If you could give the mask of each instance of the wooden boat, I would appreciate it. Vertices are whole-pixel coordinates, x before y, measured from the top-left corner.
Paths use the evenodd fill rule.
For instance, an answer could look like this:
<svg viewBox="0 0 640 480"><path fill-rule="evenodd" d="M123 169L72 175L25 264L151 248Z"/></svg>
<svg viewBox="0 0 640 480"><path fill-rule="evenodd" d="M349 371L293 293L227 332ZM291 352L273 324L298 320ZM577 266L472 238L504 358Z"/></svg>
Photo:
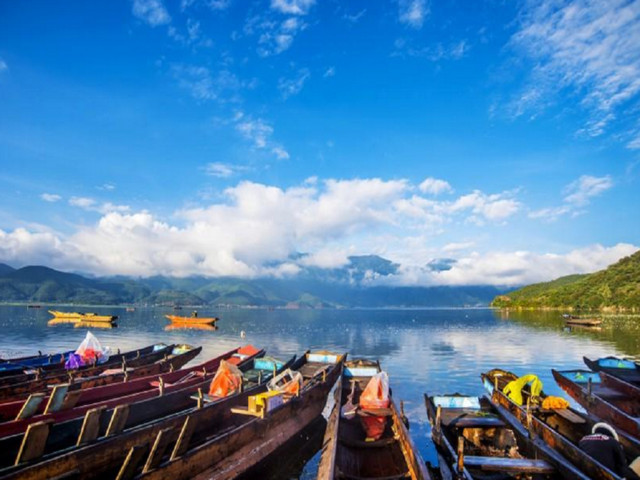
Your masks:
<svg viewBox="0 0 640 480"><path fill-rule="evenodd" d="M427 412L432 428L432 436L438 455L439 473L442 478L457 478L467 480L484 479L488 477L540 479L555 478L585 479L589 478L542 441L530 438L529 433L505 408L494 404L486 397L471 397L458 394L438 396L424 395Z"/></svg>
<svg viewBox="0 0 640 480"><path fill-rule="evenodd" d="M0 403L0 437L3 436L3 422L10 422L15 427L44 419L42 415L49 414L47 418L51 418L57 421L59 417L55 415L59 412L77 413L80 409L87 405L93 405L98 402L153 389L149 382L160 378L171 377L171 373L180 368L192 360L201 352L202 348L184 344L176 347L167 358L156 363L160 368L146 370L155 376L151 379L143 378L136 380L127 375L127 381L89 388L80 389L78 385L62 384L49 391L30 395L28 399L21 399ZM175 372L175 378L179 374L186 375L195 370L215 366L203 364L192 368ZM174 378L167 378L166 382L173 383L178 379Z"/></svg>
<svg viewBox="0 0 640 480"><path fill-rule="evenodd" d="M568 325L573 326L596 327L602 325L602 320L598 319L592 319L578 318L574 317L572 318L565 318L565 323Z"/></svg>
<svg viewBox="0 0 640 480"><path fill-rule="evenodd" d="M0 478L43 479L70 475L80 478L115 478L123 464L129 465L145 460L138 455L135 459L128 454L133 448L137 452L148 454L147 468L157 465L169 447L183 449L194 436L206 435L207 431L218 431L217 423L230 415L230 406L246 405L248 396L267 390L264 383L272 378L273 370L256 364L256 356L234 355L228 361L237 364L244 374L244 392L230 397L211 399L194 393L197 389L191 388L179 390L129 405L124 428L118 429L118 435L104 434L119 408L103 412L99 430L87 437L82 426L90 416L88 412L84 422L67 422L53 425L46 441L46 448L30 459L16 458L21 449L22 443L27 443L26 436L18 436L0 440ZM295 357L280 368L297 367L304 361L304 357L294 362ZM210 377L197 388L208 388Z"/></svg>
<svg viewBox="0 0 640 480"><path fill-rule="evenodd" d="M51 385L70 382L77 383L88 377L94 377L108 370L119 367L126 368L133 368L153 363L170 354L175 345L156 344L137 350L110 356L109 360L102 364L92 365L69 371L65 370L43 371L39 370L32 374L23 374L0 378L0 401L27 394L45 390Z"/></svg>
<svg viewBox="0 0 640 480"><path fill-rule="evenodd" d="M17 365L21 367L27 367L34 368L45 365L52 364L56 364L64 362L68 359L69 354L74 352L74 350L70 350L64 352L52 354L42 354L41 351L38 355L13 358L0 360L0 369L6 368L10 365Z"/></svg>
<svg viewBox="0 0 640 480"><path fill-rule="evenodd" d="M173 315L165 315L165 317L174 323L179 324L213 324L220 320L216 317L200 317L194 316L188 317Z"/></svg>
<svg viewBox="0 0 640 480"><path fill-rule="evenodd" d="M630 359L623 359L616 357L611 356L594 360L587 357L583 357L584 362L590 370L597 372L603 372L621 379L627 382L640 385L640 367L637 362Z"/></svg>
<svg viewBox="0 0 640 480"><path fill-rule="evenodd" d="M334 396L335 402L328 421L317 478L319 480L330 480L346 478L355 479L385 479L398 478L418 480L426 480L431 478L419 453L412 441L401 416L392 398L389 408L374 412L386 418L385 430L381 438L375 441L365 441L366 434L361 424L360 416L371 415L369 411L358 409L358 414L349 419L340 414L344 404L358 405L361 394L372 377L380 371L379 363L363 360L346 362L343 374L336 385Z"/></svg>
<svg viewBox="0 0 640 480"><path fill-rule="evenodd" d="M590 434L594 425L602 419L592 415L588 415L577 411L571 408L548 410L541 408L531 396L528 387L522 390L525 405L519 405L504 394L503 389L511 381L517 379L516 375L510 372L499 369L495 369L481 375L485 387L491 395L490 400L495 406L501 406L510 413L538 439L543 441L568 460L579 470L592 479L612 480L621 478L578 447L579 441L586 435ZM626 458L629 463L640 455L640 440L619 431L619 440L625 451ZM631 479L639 478L628 468L624 478ZM540 396L540 401L547 396L542 392Z"/></svg>
<svg viewBox="0 0 640 480"><path fill-rule="evenodd" d="M111 322L117 320L119 316L111 315L100 315L95 313L89 312L60 312L62 311L49 310L48 312L56 318L62 318L98 322Z"/></svg>
<svg viewBox="0 0 640 480"><path fill-rule="evenodd" d="M629 397L637 401L640 401L640 384L629 382L609 374L601 370L599 373L601 384L612 389L616 390Z"/></svg>
<svg viewBox="0 0 640 480"><path fill-rule="evenodd" d="M637 438L640 437L640 404L635 397L630 397L619 391L601 384L599 374L589 371L581 370L557 371L552 369L553 377L561 388L588 411L619 429L623 430Z"/></svg>

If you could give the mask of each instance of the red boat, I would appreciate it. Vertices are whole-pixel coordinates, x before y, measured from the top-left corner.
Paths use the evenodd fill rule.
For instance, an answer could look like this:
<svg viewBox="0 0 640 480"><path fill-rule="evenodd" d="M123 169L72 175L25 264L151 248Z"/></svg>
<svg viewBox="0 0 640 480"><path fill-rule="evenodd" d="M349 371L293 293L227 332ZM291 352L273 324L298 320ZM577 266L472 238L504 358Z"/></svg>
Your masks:
<svg viewBox="0 0 640 480"><path fill-rule="evenodd" d="M199 366L156 376L142 378L129 382L83 390L79 394L82 399L74 408L36 415L26 418L0 423L0 438L24 432L29 425L40 421L51 420L55 422L60 422L84 416L86 412L97 407L113 408L118 405L124 405L142 401L149 398L188 388L203 382L208 376L212 377L221 360L225 359L234 364L238 364L263 352L250 345L238 349L235 349Z"/></svg>

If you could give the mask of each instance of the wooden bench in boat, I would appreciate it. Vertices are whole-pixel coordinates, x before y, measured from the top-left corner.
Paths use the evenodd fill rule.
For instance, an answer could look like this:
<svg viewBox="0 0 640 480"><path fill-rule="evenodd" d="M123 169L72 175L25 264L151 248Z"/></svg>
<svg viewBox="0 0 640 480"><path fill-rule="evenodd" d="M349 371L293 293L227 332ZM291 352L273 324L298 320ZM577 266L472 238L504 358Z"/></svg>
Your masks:
<svg viewBox="0 0 640 480"><path fill-rule="evenodd" d="M508 473L513 472L536 474L552 474L555 470L553 466L544 460L536 459L495 457L477 456L464 456L464 463L465 467L476 468L485 471L496 471Z"/></svg>
<svg viewBox="0 0 640 480"><path fill-rule="evenodd" d="M574 424L583 424L587 421L582 417L575 413L569 409L539 409L538 412L543 415L550 415L555 414Z"/></svg>

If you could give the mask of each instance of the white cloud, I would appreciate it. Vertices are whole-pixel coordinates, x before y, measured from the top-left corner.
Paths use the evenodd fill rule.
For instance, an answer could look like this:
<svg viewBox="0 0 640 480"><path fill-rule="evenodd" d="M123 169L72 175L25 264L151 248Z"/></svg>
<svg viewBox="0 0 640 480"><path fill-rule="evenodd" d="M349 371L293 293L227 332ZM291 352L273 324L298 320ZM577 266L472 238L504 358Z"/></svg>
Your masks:
<svg viewBox="0 0 640 480"><path fill-rule="evenodd" d="M283 14L298 15L307 15L311 7L315 4L315 0L271 0L271 8Z"/></svg>
<svg viewBox="0 0 640 480"><path fill-rule="evenodd" d="M8 66L6 62L2 59L0 57L0 73L5 71L8 70Z"/></svg>
<svg viewBox="0 0 640 480"><path fill-rule="evenodd" d="M260 118L254 119L247 118L237 123L235 128L244 137L252 142L256 148L265 148L269 139L273 133L273 129L270 125Z"/></svg>
<svg viewBox="0 0 640 480"><path fill-rule="evenodd" d="M281 146L277 145L271 149L271 152L275 155L278 160L286 160L290 158L290 157L289 153Z"/></svg>
<svg viewBox="0 0 640 480"><path fill-rule="evenodd" d="M590 117L581 132L594 136L601 135L616 118L624 118L625 112L637 109L640 90L640 51L637 47L640 42L640 3L623 0L598 1L594 0L565 1L560 0L528 0L521 11L519 29L512 37L510 44L533 60L531 75L523 93L512 103L511 109L515 117L531 111L533 115L547 107L558 93L564 89L569 90L579 101L579 105L590 113Z"/></svg>
<svg viewBox="0 0 640 480"><path fill-rule="evenodd" d="M445 245L442 249L443 252L448 253L455 252L472 248L475 244L475 242L453 242Z"/></svg>
<svg viewBox="0 0 640 480"><path fill-rule="evenodd" d="M262 31L259 37L258 43L259 45L257 51L260 56L265 57L282 53L290 48L296 35L301 31L306 29L307 25L298 17L290 17L281 22L265 20L257 24L256 28Z"/></svg>
<svg viewBox="0 0 640 480"><path fill-rule="evenodd" d="M95 212L102 214L106 214L112 212L128 212L131 208L126 205L119 205L108 202L100 204L94 199L87 197L80 197L74 196L69 199L69 205L83 209L83 210Z"/></svg>
<svg viewBox="0 0 640 480"><path fill-rule="evenodd" d="M222 178L227 178L239 173L246 171L248 167L218 162L214 162L206 165L204 169L206 174L212 176Z"/></svg>
<svg viewBox="0 0 640 480"><path fill-rule="evenodd" d="M367 9L365 8L354 14L349 14L345 13L342 18L352 23L356 23L364 16L367 11Z"/></svg>
<svg viewBox="0 0 640 480"><path fill-rule="evenodd" d="M171 18L162 1L163 0L134 0L133 2L132 11L135 16L153 27L167 24L171 22Z"/></svg>
<svg viewBox="0 0 640 480"><path fill-rule="evenodd" d="M305 82L309 79L311 74L308 68L303 68L299 70L294 78L288 79L281 77L278 82L278 87L284 100L292 96L296 95L301 92L304 86Z"/></svg>
<svg viewBox="0 0 640 480"><path fill-rule="evenodd" d="M204 101L217 100L223 102L231 101L232 102L238 101L237 92L244 88L248 88L250 83L240 81L237 76L228 70L223 69L214 74L208 67L194 65L174 64L171 68L171 72L181 88L185 89L197 100Z"/></svg>
<svg viewBox="0 0 640 480"><path fill-rule="evenodd" d="M324 71L323 78L329 78L335 76L336 70L334 66L332 66L328 68Z"/></svg>
<svg viewBox="0 0 640 480"><path fill-rule="evenodd" d="M62 198L60 195L56 194L46 193L42 193L40 196L41 199L47 202L51 202L52 203L60 201Z"/></svg>
<svg viewBox="0 0 640 480"><path fill-rule="evenodd" d="M74 196L69 199L69 205L85 209L88 209L94 206L97 203L94 199L86 197L78 197Z"/></svg>
<svg viewBox="0 0 640 480"><path fill-rule="evenodd" d="M585 212L581 209L590 203L591 198L598 196L613 187L614 183L610 175L600 177L596 177L588 175L583 175L576 180L565 187L564 190L565 195L563 206L545 208L533 211L529 213L529 218L540 219L548 221L555 221L560 217L569 214L576 216Z"/></svg>
<svg viewBox="0 0 640 480"><path fill-rule="evenodd" d="M429 8L426 3L426 0L398 0L399 8L399 21L404 24L416 29L420 29L423 25L424 19L429 13Z"/></svg>
<svg viewBox="0 0 640 480"><path fill-rule="evenodd" d="M449 183L443 180L430 177L428 177L418 186L419 190L423 193L429 194L438 195L442 193L449 193L453 191L453 190Z"/></svg>

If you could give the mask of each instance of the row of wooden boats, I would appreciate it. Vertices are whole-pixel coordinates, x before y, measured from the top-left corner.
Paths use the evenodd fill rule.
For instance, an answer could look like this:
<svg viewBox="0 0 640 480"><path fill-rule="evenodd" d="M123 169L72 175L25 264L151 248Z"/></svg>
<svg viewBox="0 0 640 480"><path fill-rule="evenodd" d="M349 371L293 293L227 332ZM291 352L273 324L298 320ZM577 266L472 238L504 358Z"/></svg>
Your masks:
<svg viewBox="0 0 640 480"><path fill-rule="evenodd" d="M84 366L71 380L56 382L57 372L44 370L45 382L35 380L0 397L0 479L91 478L198 478L230 479L258 469L267 458L280 455L284 445L323 415L327 419L317 479L548 479L552 478L613 480L639 478L634 470L625 466L620 470L607 466L580 449L580 440L603 421L614 425L628 464L640 456L636 413L640 375L636 363L612 358L586 362L593 370L553 372L558 384L588 411L577 411L555 397L546 396L536 376L519 377L508 371L495 369L480 375L488 394L481 397L459 395L425 395L425 405L438 455L438 467L424 462L410 436L402 406L396 406L388 380L379 363L361 359L347 359L347 354L322 351L310 352L280 360L267 356L265 351L248 344L194 366L182 368L196 357L201 349L185 345L151 346L118 355L131 359L121 366L95 372L99 365ZM41 355L3 361L49 365L69 352L49 356Z"/></svg>

